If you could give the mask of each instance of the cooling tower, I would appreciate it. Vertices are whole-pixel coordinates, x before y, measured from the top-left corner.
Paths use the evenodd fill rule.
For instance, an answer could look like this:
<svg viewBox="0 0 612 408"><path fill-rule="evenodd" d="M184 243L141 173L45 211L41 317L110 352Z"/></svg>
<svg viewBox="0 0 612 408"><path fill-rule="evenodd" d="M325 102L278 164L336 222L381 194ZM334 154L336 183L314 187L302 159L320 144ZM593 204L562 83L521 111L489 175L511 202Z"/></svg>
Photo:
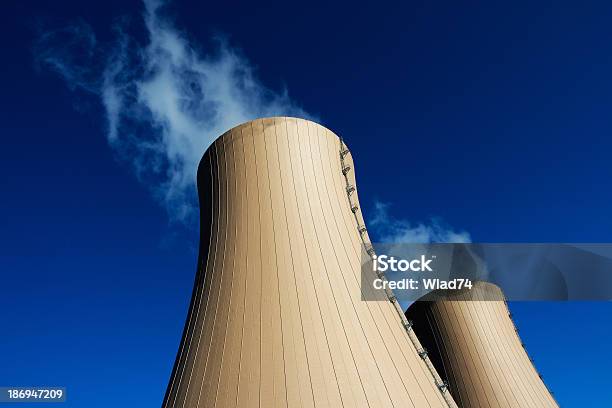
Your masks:
<svg viewBox="0 0 612 408"><path fill-rule="evenodd" d="M452 395L459 406L467 408L504 407L537 408L558 406L535 369L521 342L511 318L502 292L497 286L490 283L476 282L471 290L453 294L446 300L416 302L408 309L407 314L419 339L428 350L431 359L442 377L448 382Z"/></svg>
<svg viewBox="0 0 612 408"><path fill-rule="evenodd" d="M392 294L376 293L380 301L362 302L360 288L362 257L372 251L358 203L351 155L337 135L315 123L295 118L269 118L245 123L223 134L205 153L198 170L198 186L201 209L200 261L185 329L164 401L163 407L439 407L456 406L420 345Z"/></svg>

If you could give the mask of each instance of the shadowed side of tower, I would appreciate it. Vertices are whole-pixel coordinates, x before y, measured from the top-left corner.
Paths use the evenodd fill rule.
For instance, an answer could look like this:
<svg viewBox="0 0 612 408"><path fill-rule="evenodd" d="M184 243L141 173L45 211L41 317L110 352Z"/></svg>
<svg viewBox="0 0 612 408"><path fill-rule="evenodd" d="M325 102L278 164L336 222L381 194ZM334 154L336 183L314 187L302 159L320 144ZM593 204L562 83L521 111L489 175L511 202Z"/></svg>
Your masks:
<svg viewBox="0 0 612 408"><path fill-rule="evenodd" d="M494 284L483 282L475 282L473 289L450 295L448 300L428 301L419 301L410 306L406 314L413 323L413 327L421 342L428 348L430 356L440 374L449 384L452 395L459 406L467 408L502 407L532 408L554 407L558 406L537 372L523 346L510 315L501 289Z"/></svg>
<svg viewBox="0 0 612 408"><path fill-rule="evenodd" d="M324 127L309 121L285 117L254 120L226 132L205 153L198 171L198 184L201 206L201 226L200 263L184 332L163 407L445 407L449 405L426 363L418 354L406 331L395 306L381 293L371 294L382 298L374 303L360 300L361 263L365 256L362 238L368 231L359 230L363 223L354 189L353 161L338 137Z"/></svg>

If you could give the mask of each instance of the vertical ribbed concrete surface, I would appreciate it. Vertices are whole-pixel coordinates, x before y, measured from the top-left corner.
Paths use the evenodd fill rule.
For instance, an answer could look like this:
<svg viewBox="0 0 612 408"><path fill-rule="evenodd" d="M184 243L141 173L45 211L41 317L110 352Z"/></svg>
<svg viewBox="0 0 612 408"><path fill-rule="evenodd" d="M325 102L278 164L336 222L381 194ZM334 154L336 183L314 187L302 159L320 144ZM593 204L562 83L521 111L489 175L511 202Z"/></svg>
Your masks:
<svg viewBox="0 0 612 408"><path fill-rule="evenodd" d="M343 169L354 186L353 163L349 153L340 161L341 142L332 132L313 122L291 118L272 118L252 121L228 131L206 151L198 172L202 232L199 268L183 337L163 405L167 407L448 407L432 375L410 341L394 305L383 296L380 302L363 302L360 291L360 266L364 250L358 224L364 225L360 210L355 211L356 191L348 192Z"/></svg>
<svg viewBox="0 0 612 408"><path fill-rule="evenodd" d="M509 407L524 408L538 408L558 406L537 372L523 346L510 316L502 291L494 284L482 282L476 282L472 290L462 292L452 296L452 300L415 302L407 311L407 317L412 320L415 331L422 343L426 347L440 374L448 381L452 395L459 406L466 408Z"/></svg>

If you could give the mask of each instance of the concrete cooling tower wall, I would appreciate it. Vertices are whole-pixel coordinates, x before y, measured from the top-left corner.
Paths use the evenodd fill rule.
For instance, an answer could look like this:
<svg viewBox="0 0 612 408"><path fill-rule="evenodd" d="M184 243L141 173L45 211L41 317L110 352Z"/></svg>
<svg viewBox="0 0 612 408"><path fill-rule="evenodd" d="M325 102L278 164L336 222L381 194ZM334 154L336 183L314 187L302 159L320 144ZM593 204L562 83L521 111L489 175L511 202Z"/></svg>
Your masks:
<svg viewBox="0 0 612 408"><path fill-rule="evenodd" d="M478 281L472 290L453 294L449 300L415 302L407 311L407 316L412 322L417 335L427 349L430 357L440 374L449 384L452 395L459 406L467 408L502 407L538 408L558 406L535 369L521 342L511 318L502 291L495 285Z"/></svg>
<svg viewBox="0 0 612 408"><path fill-rule="evenodd" d="M201 208L201 229L200 262L183 337L164 401L163 407L397 407L439 407L456 406L420 345L392 294L376 293L380 301L362 302L360 288L362 258L372 251L358 204L351 155L338 137L324 127L309 121L290 118L272 118L252 121L228 131L209 148L200 164L198 180Z"/></svg>

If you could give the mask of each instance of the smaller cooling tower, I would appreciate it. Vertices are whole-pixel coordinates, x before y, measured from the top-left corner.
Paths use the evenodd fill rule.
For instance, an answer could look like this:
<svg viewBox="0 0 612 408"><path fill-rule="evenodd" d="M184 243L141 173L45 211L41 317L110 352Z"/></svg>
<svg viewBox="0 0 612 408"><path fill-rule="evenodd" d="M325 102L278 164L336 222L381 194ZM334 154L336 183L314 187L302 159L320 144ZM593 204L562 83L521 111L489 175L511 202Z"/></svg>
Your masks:
<svg viewBox="0 0 612 408"><path fill-rule="evenodd" d="M407 318L413 322L414 329L422 344L428 349L430 358L441 376L448 382L452 395L459 406L465 408L508 407L532 408L553 407L558 406L537 372L523 346L512 321L502 291L491 283L477 282L472 290L464 291L448 296L447 300L415 302L406 313Z"/></svg>

